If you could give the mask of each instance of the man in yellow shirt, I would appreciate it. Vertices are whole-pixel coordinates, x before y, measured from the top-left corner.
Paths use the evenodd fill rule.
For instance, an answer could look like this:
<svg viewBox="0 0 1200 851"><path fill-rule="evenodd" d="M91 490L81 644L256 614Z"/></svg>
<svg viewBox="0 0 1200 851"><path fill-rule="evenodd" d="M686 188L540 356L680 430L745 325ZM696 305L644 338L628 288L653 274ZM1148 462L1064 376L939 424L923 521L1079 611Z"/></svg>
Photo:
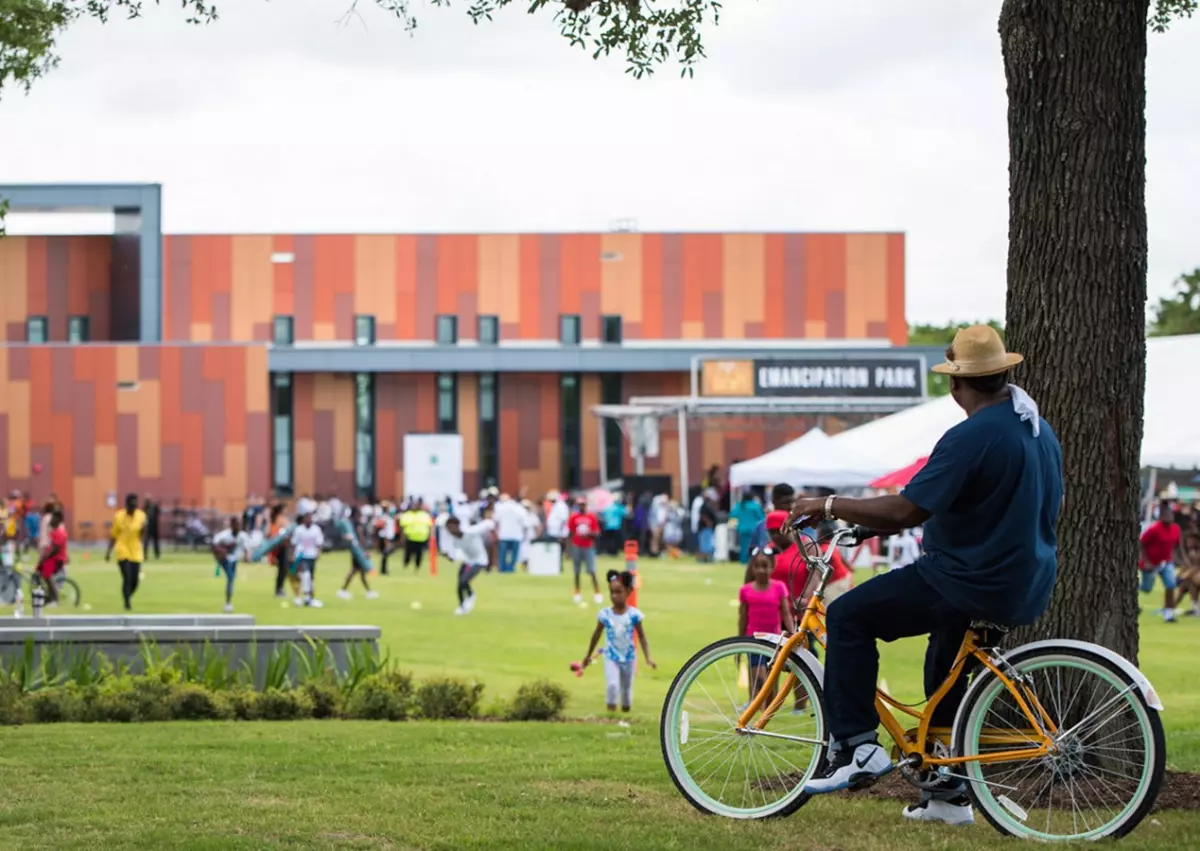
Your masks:
<svg viewBox="0 0 1200 851"><path fill-rule="evenodd" d="M125 609L131 611L131 599L138 587L144 557L143 536L147 520L146 515L138 506L138 496L131 492L125 499L125 508L117 511L113 519L111 536L104 559L108 562L115 551L122 579L122 593Z"/></svg>
<svg viewBox="0 0 1200 851"><path fill-rule="evenodd" d="M413 499L408 508L401 516L400 525L403 533L405 553L404 560L405 568L412 562L416 572L420 571L423 554L428 547L434 520L421 501Z"/></svg>

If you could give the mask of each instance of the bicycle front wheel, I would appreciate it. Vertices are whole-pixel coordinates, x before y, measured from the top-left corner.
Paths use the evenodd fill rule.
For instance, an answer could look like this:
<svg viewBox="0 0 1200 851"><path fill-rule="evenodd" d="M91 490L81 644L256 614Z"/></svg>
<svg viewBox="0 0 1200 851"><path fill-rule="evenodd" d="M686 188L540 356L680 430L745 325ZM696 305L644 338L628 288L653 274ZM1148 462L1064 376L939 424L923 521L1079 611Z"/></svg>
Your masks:
<svg viewBox="0 0 1200 851"><path fill-rule="evenodd" d="M65 578L57 584L60 605L64 607L79 607L81 600L81 592L77 583L73 579Z"/></svg>
<svg viewBox="0 0 1200 851"><path fill-rule="evenodd" d="M989 822L1004 834L1047 841L1059 841L1121 837L1133 829L1151 809L1165 773L1165 742L1161 719L1126 672L1109 659L1081 648L1065 646L1036 648L1006 657L1017 673L1027 677L1032 691L1056 728L1054 750L1046 756L985 764L969 761L965 766L971 796ZM1040 738L1006 684L989 671L962 712L954 736L956 754L969 756L1038 747Z"/></svg>
<svg viewBox="0 0 1200 851"><path fill-rule="evenodd" d="M716 641L692 657L677 674L664 701L660 731L662 750L672 780L687 800L701 812L741 819L752 819L790 815L809 799L802 789L824 759L827 737L822 686L795 654L786 661L779 687L793 674L796 685L762 731L738 731L738 717L753 696L754 678L747 673L746 658L772 659L776 646L747 636Z"/></svg>

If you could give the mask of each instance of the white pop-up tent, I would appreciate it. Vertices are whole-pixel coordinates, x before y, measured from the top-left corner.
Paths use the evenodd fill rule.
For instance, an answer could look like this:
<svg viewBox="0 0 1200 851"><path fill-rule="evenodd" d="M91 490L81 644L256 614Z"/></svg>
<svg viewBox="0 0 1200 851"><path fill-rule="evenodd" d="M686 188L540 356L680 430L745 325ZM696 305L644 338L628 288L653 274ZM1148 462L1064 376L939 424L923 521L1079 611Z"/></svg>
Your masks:
<svg viewBox="0 0 1200 851"><path fill-rule="evenodd" d="M728 480L732 487L773 484L783 482L799 485L835 488L863 487L871 480L888 471L877 464L864 464L862 459L838 447L835 440L819 429L814 428L801 437L763 455L731 466Z"/></svg>

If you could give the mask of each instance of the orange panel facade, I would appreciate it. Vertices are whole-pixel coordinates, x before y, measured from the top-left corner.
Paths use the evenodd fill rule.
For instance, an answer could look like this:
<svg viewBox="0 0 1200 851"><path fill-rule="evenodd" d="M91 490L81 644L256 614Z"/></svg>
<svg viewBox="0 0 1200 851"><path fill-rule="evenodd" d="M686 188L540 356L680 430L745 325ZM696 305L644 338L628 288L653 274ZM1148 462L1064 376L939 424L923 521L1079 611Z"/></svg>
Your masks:
<svg viewBox="0 0 1200 851"><path fill-rule="evenodd" d="M27 491L40 501L55 492L67 507L74 534L80 535L89 522L94 534L112 514L105 501L110 494L152 494L168 506L176 504L231 510L240 507L249 493L265 494L269 486L270 428L266 391L268 379L265 352L261 347L146 346L94 345L85 346L0 346L0 488Z"/></svg>
<svg viewBox="0 0 1200 851"><path fill-rule="evenodd" d="M252 341L269 339L274 315L293 316L296 340L352 340L355 315L374 315L379 340L433 340L436 315L457 316L459 339L475 339L478 316L497 316L502 340L558 339L560 314L580 316L583 339L599 339L602 316L622 316L624 339L883 339L905 344L903 234L642 234L167 236L164 249L163 338L173 341ZM35 252L25 263L41 262Z"/></svg>
<svg viewBox="0 0 1200 851"><path fill-rule="evenodd" d="M67 341L69 317L87 317L90 340L110 340L110 325L113 307L110 284L113 239L106 236L10 236L0 239L0 341L23 343L27 341L27 320L31 317L45 317L48 341Z"/></svg>

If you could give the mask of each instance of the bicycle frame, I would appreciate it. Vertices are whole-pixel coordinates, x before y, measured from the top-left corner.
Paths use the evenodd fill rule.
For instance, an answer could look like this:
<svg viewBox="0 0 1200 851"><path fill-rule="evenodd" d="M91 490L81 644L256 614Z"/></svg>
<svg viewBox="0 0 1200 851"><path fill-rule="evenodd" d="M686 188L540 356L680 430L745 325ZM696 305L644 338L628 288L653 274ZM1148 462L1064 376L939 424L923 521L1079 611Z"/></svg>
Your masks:
<svg viewBox="0 0 1200 851"><path fill-rule="evenodd" d="M918 757L922 765L941 767L974 762L983 764L1036 759L1052 752L1057 728L1025 679L1019 676L1010 676L1003 663L980 646L976 629L968 629L947 678L929 699L920 713L901 703L880 689L876 689L875 706L882 724L905 757ZM995 730L980 739L994 744L1015 744L1022 742L1036 746L958 757L937 757L926 752L931 732L930 724L934 711L962 675L970 658L998 677L1012 695L1031 726L1026 736L1022 730L1004 734ZM809 568L819 571L819 581L797 622L796 632L778 645L765 681L738 719L738 730L763 730L798 683L796 675L788 673L781 689L775 690L790 654L803 644L806 650L810 631L823 646L826 640L824 597L825 588L832 571L830 565L834 549L841 540L852 535L853 530L841 529L832 536L824 554L802 555ZM905 730L889 706L919 721L914 738ZM762 715L753 720L761 708Z"/></svg>

